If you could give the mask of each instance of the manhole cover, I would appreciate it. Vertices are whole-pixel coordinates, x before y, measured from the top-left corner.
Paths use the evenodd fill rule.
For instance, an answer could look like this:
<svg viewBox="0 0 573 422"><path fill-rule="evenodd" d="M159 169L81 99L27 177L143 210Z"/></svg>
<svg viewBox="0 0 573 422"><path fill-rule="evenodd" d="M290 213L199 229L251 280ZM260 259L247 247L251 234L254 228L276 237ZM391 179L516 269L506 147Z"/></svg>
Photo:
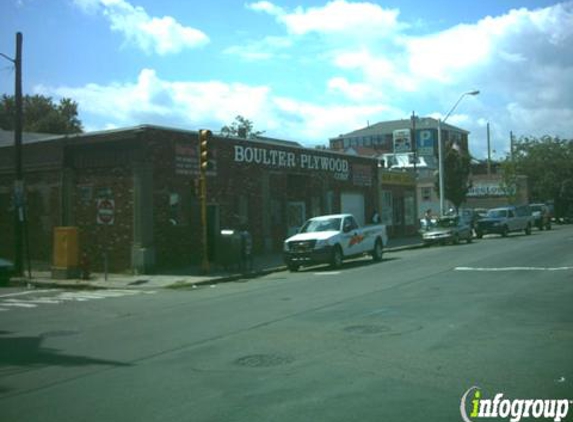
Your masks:
<svg viewBox="0 0 573 422"><path fill-rule="evenodd" d="M352 326L344 327L344 331L352 333L361 334L368 334L366 335L385 333L390 331L390 327L382 325L356 325Z"/></svg>
<svg viewBox="0 0 573 422"><path fill-rule="evenodd" d="M73 335L78 334L78 331L72 330L55 330L57 331L52 331L46 332L41 334L40 337L44 338L53 337L58 337L69 336Z"/></svg>
<svg viewBox="0 0 573 422"><path fill-rule="evenodd" d="M272 354L257 354L253 355L250 355L239 358L234 363L241 366L252 367L271 367L285 365L293 362L295 360L291 357L282 355Z"/></svg>

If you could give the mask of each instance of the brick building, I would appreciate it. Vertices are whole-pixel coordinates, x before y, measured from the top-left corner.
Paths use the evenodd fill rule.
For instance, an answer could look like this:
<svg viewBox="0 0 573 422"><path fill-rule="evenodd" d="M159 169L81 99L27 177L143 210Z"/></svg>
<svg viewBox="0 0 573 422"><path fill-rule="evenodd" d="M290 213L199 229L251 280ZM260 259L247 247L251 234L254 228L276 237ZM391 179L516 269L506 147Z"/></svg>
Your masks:
<svg viewBox="0 0 573 422"><path fill-rule="evenodd" d="M201 223L197 183L199 171L197 132L152 126L138 127L66 136L53 136L25 141L23 156L30 256L33 260L50 263L52 254L53 228L59 226L75 226L79 228L81 250L87 252L93 269L101 269L106 254L112 271L133 270L142 272L201 262ZM246 227L252 234L254 253L280 250L285 237L295 231L305 219L315 215L336 212L352 212L363 223L377 206L377 160L302 147L295 143L269 139L252 140L214 136L211 143L211 166L207 174L208 230L210 259L217 260L216 239L221 229ZM13 167L13 148L9 142L0 143L0 256L12 257L14 211L12 205Z"/></svg>

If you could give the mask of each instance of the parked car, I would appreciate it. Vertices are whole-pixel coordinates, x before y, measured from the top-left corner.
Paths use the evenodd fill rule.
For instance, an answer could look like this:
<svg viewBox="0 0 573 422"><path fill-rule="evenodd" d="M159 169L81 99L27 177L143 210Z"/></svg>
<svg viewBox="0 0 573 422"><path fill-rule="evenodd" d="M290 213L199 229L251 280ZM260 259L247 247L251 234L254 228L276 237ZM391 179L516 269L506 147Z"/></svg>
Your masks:
<svg viewBox="0 0 573 422"><path fill-rule="evenodd" d="M387 244L386 225L371 225L361 228L352 214L336 214L317 217L309 219L302 227L299 233L285 240L284 245L284 261L290 271L297 271L301 266L325 263L329 263L332 267L337 268L341 266L344 259L369 253L376 262L382 260L383 249Z"/></svg>
<svg viewBox="0 0 573 422"><path fill-rule="evenodd" d="M422 239L425 245L428 245L437 243L444 244L448 243L457 244L462 240L466 240L468 244L472 242L473 235L471 225L471 219L466 219L459 216L455 216L451 217L443 217L426 224L422 232Z"/></svg>
<svg viewBox="0 0 573 422"><path fill-rule="evenodd" d="M547 205L540 203L535 204L530 204L530 208L532 212L533 221L533 225L540 230L544 229L549 230L551 229L551 215L549 207Z"/></svg>
<svg viewBox="0 0 573 422"><path fill-rule="evenodd" d="M10 278L14 273L14 265L12 262L2 258L0 258L0 285L8 282Z"/></svg>
<svg viewBox="0 0 573 422"><path fill-rule="evenodd" d="M530 235L533 223L531 212L528 206L508 206L489 210L485 218L479 219L476 230L476 236L480 238L487 234L499 234L505 237L511 232L524 231L526 235Z"/></svg>

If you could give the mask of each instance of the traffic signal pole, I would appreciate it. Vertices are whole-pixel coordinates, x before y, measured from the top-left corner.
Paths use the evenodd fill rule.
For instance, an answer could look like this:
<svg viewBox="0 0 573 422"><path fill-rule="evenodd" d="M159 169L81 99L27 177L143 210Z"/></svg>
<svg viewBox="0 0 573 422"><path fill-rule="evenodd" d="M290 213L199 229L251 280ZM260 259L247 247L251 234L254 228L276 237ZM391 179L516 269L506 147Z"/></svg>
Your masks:
<svg viewBox="0 0 573 422"><path fill-rule="evenodd" d="M200 176L199 180L200 188L201 225L202 231L202 261L201 268L204 273L209 273L208 246L207 219L207 187L206 174L210 156L209 151L212 134L212 132L208 130L199 130L199 137L200 161Z"/></svg>

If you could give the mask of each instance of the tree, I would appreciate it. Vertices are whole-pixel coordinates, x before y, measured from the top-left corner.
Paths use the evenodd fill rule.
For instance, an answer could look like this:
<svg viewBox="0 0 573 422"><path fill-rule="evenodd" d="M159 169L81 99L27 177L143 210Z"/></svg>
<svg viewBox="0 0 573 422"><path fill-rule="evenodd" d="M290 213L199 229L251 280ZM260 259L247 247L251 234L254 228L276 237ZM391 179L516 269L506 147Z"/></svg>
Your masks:
<svg viewBox="0 0 573 422"><path fill-rule="evenodd" d="M23 130L27 132L33 132L59 134L76 133L82 133L82 124L78 117L78 104L74 101L68 98L64 98L60 99L59 103L55 103L52 98L39 95L28 96L27 94L23 99ZM0 128L5 130L14 131L15 103L15 98L4 94L0 101Z"/></svg>
<svg viewBox="0 0 573 422"><path fill-rule="evenodd" d="M221 132L225 137L236 136L246 138L254 138L264 133L264 131L255 131L254 128L253 122L238 114L235 119L230 126L226 125L221 128Z"/></svg>
<svg viewBox="0 0 573 422"><path fill-rule="evenodd" d="M457 212L460 206L465 202L467 194L471 186L470 173L470 158L468 154L453 146L446 151L444 159L444 187L445 193L444 197L451 202L452 202ZM439 192L439 178L436 182L436 188Z"/></svg>
<svg viewBox="0 0 573 422"><path fill-rule="evenodd" d="M565 215L569 212L573 212L573 152L573 140L563 140L557 137L545 136L540 138L532 137L522 137L514 143L513 156L507 157L503 164L504 179L510 181L520 175L527 176L530 202L554 202L557 216Z"/></svg>

